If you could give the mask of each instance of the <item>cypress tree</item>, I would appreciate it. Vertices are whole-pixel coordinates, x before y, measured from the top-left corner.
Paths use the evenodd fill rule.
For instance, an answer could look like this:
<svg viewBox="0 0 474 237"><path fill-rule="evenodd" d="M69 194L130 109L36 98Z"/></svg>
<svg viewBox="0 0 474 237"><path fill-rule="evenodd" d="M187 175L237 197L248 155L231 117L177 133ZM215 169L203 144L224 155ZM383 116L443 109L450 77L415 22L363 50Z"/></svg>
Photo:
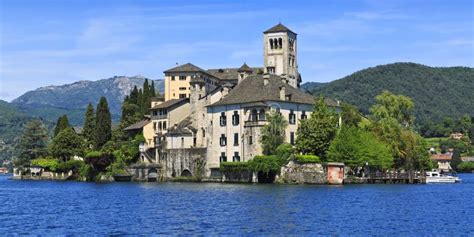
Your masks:
<svg viewBox="0 0 474 237"><path fill-rule="evenodd" d="M83 131L82 133L86 141L87 146L94 144L95 123L96 123L95 120L94 108L92 104L90 102L85 113L85 118L83 127Z"/></svg>
<svg viewBox="0 0 474 237"><path fill-rule="evenodd" d="M151 97L155 97L156 96L155 85L153 80L152 79L151 88L150 86L150 91Z"/></svg>
<svg viewBox="0 0 474 237"><path fill-rule="evenodd" d="M134 87L130 94L129 101L130 103L138 105L139 97L139 92L137 86L134 86Z"/></svg>
<svg viewBox="0 0 474 237"><path fill-rule="evenodd" d="M64 114L64 115L58 118L54 132L54 138L60 132L65 129L72 126L69 123L67 115Z"/></svg>
<svg viewBox="0 0 474 237"><path fill-rule="evenodd" d="M107 101L105 97L101 97L98 106L97 104L96 114L95 137L95 142L94 144L96 149L100 149L105 143L111 139L111 115L109 110Z"/></svg>
<svg viewBox="0 0 474 237"><path fill-rule="evenodd" d="M139 108L140 114L141 117L144 113L144 107L145 101L144 94L142 90L143 89L139 89L138 98L138 104L137 104Z"/></svg>

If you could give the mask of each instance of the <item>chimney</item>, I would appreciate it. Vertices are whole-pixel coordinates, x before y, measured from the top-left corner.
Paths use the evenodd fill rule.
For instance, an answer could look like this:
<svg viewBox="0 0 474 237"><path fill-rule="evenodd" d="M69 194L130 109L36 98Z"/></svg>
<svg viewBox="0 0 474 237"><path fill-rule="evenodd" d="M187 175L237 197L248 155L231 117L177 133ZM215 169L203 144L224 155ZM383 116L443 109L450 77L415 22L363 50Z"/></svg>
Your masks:
<svg viewBox="0 0 474 237"><path fill-rule="evenodd" d="M233 85L229 83L225 83L222 87L223 87L222 92L222 97L224 97L229 94L230 89L232 86Z"/></svg>
<svg viewBox="0 0 474 237"><path fill-rule="evenodd" d="M280 89L280 100L281 100L285 101L286 99L286 90L285 86L281 86Z"/></svg>
<svg viewBox="0 0 474 237"><path fill-rule="evenodd" d="M269 82L269 77L270 77L269 73L265 73L264 75L263 73L263 78L264 86L268 84Z"/></svg>

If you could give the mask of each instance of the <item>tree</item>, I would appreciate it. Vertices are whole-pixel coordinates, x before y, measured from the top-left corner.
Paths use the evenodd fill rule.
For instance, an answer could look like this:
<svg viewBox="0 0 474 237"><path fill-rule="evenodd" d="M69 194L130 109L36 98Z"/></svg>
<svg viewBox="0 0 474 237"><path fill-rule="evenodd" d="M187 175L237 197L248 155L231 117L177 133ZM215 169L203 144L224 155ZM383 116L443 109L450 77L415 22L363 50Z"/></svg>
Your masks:
<svg viewBox="0 0 474 237"><path fill-rule="evenodd" d="M349 104L343 104L342 107L342 111L341 115L342 119L342 124L346 126L358 126L358 125L362 119L362 115L361 117L359 110L354 106Z"/></svg>
<svg viewBox="0 0 474 237"><path fill-rule="evenodd" d="M95 144L94 144L96 149L100 149L105 143L111 139L111 115L109 110L107 101L105 97L101 97L98 106L97 104L96 114L95 137Z"/></svg>
<svg viewBox="0 0 474 237"><path fill-rule="evenodd" d="M381 95L376 96L376 104L371 107L370 110L372 118L376 121L383 121L384 119L391 118L395 119L398 123L405 127L409 127L413 125L414 120L413 111L414 104L410 98L402 95L395 95L388 91L383 91Z"/></svg>
<svg viewBox="0 0 474 237"><path fill-rule="evenodd" d="M139 92L137 86L134 86L134 87L130 94L129 101L132 104L138 105L139 97Z"/></svg>
<svg viewBox="0 0 474 237"><path fill-rule="evenodd" d="M48 136L47 131L43 124L40 120L34 120L28 123L27 123L16 147L17 153L18 151L18 156L15 162L15 165L20 166L27 165L32 159L36 159L43 156L47 155L47 146Z"/></svg>
<svg viewBox="0 0 474 237"><path fill-rule="evenodd" d="M331 144L327 152L328 161L337 162L343 162L344 164L354 168L364 166L367 162L371 167L375 167L379 169L389 169L393 164L393 159L389 147L375 137L372 133L353 126L351 127L343 126L338 134Z"/></svg>
<svg viewBox="0 0 474 237"><path fill-rule="evenodd" d="M281 113L277 112L272 112L267 114L267 119L268 123L264 126L263 126L261 131L262 135L261 140L263 151L264 154L268 155L273 154L277 147L285 141L285 130L288 125L288 123L282 115Z"/></svg>
<svg viewBox="0 0 474 237"><path fill-rule="evenodd" d="M54 137L58 135L61 131L72 126L69 123L67 115L64 114L64 115L58 118L56 126L54 132Z"/></svg>
<svg viewBox="0 0 474 237"><path fill-rule="evenodd" d="M66 128L59 133L56 137L54 137L51 143L48 148L52 156L61 160L65 162L69 160L74 156L82 156L84 149L84 144L82 138L74 132L73 128Z"/></svg>
<svg viewBox="0 0 474 237"><path fill-rule="evenodd" d="M151 97L153 97L157 96L155 88L155 85L153 79L151 85L150 89L150 93Z"/></svg>
<svg viewBox="0 0 474 237"><path fill-rule="evenodd" d="M296 150L304 154L311 154L316 155L324 159L326 154L326 152L330 145L330 143L336 134L338 121L338 115L335 110L327 106L322 97L321 97L315 101L314 109L309 119L305 120L301 120L297 131Z"/></svg>
<svg viewBox="0 0 474 237"><path fill-rule="evenodd" d="M399 159L397 162L399 166L404 168L407 170L430 170L433 168L429 153L426 149L426 145L422 137L412 131L408 130L402 130L400 137L400 144L399 148L400 154Z"/></svg>
<svg viewBox="0 0 474 237"><path fill-rule="evenodd" d="M93 105L89 103L85 114L85 118L82 133L85 139L87 147L91 147L94 143L95 125L96 125L95 118L94 109Z"/></svg>

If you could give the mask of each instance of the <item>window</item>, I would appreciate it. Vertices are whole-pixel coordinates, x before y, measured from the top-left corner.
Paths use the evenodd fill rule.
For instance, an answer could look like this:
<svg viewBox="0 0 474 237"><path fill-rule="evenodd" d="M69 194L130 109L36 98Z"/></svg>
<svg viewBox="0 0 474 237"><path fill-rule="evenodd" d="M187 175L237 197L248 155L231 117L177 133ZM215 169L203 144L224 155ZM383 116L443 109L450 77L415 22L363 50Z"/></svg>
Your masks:
<svg viewBox="0 0 474 237"><path fill-rule="evenodd" d="M222 112L220 118L220 126L226 126L226 117L225 112Z"/></svg>
<svg viewBox="0 0 474 237"><path fill-rule="evenodd" d="M274 40L273 39L269 39L270 49L274 49Z"/></svg>
<svg viewBox="0 0 474 237"><path fill-rule="evenodd" d="M181 137L181 147L184 147L184 137Z"/></svg>
<svg viewBox="0 0 474 237"><path fill-rule="evenodd" d="M258 115L258 113L256 109L253 109L251 112L250 117L250 121L257 121Z"/></svg>
<svg viewBox="0 0 474 237"><path fill-rule="evenodd" d="M263 109L261 109L258 114L258 120L261 121L265 121L266 119L265 110Z"/></svg>
<svg viewBox="0 0 474 237"><path fill-rule="evenodd" d="M197 139L195 136L193 139L193 145L195 148L197 143Z"/></svg>
<svg viewBox="0 0 474 237"><path fill-rule="evenodd" d="M226 146L226 142L227 142L226 138L224 134L221 134L220 141L220 145L222 146Z"/></svg>
<svg viewBox="0 0 474 237"><path fill-rule="evenodd" d="M179 98L182 99L182 98L186 98L188 96L185 94L179 94Z"/></svg>
<svg viewBox="0 0 474 237"><path fill-rule="evenodd" d="M158 115L158 111L157 110L153 110L152 113L153 116L157 116Z"/></svg>
<svg viewBox="0 0 474 237"><path fill-rule="evenodd" d="M295 124L296 120L296 113L295 115L294 110L290 110L289 119L289 124Z"/></svg>
<svg viewBox="0 0 474 237"><path fill-rule="evenodd" d="M274 74L275 72L275 67L267 67L267 72L271 74Z"/></svg>
<svg viewBox="0 0 474 237"><path fill-rule="evenodd" d="M204 128L200 129L202 130L202 136L204 139L206 135L205 130Z"/></svg>
<svg viewBox="0 0 474 237"><path fill-rule="evenodd" d="M239 120L240 120L239 116L238 111L234 111L234 113L232 117L232 123L234 126L239 125Z"/></svg>
<svg viewBox="0 0 474 237"><path fill-rule="evenodd" d="M175 81L175 76L171 76L171 80L174 81Z"/></svg>
<svg viewBox="0 0 474 237"><path fill-rule="evenodd" d="M302 111L301 118L303 120L307 119L307 116L305 111Z"/></svg>
<svg viewBox="0 0 474 237"><path fill-rule="evenodd" d="M161 131L162 129L162 122L158 122L158 130Z"/></svg>
<svg viewBox="0 0 474 237"><path fill-rule="evenodd" d="M157 123L155 122L153 122L153 128L155 132L157 129Z"/></svg>
<svg viewBox="0 0 474 237"><path fill-rule="evenodd" d="M168 128L166 126L166 121L163 121L163 129L164 129Z"/></svg>
<svg viewBox="0 0 474 237"><path fill-rule="evenodd" d="M250 145L254 144L253 143L253 137L251 136L249 136L248 143Z"/></svg>
<svg viewBox="0 0 474 237"><path fill-rule="evenodd" d="M186 76L185 75L181 75L180 77L179 75L179 80L182 80L180 81L185 80L186 80Z"/></svg>
<svg viewBox="0 0 474 237"><path fill-rule="evenodd" d="M220 161L221 162L227 162L227 158L225 152L221 152Z"/></svg>
<svg viewBox="0 0 474 237"><path fill-rule="evenodd" d="M234 146L238 146L239 144L239 137L238 133L234 133L234 140L233 144Z"/></svg>
<svg viewBox="0 0 474 237"><path fill-rule="evenodd" d="M278 48L280 48L281 49L283 44L282 43L282 38L279 38L278 41Z"/></svg>
<svg viewBox="0 0 474 237"><path fill-rule="evenodd" d="M186 87L179 87L179 90L186 90Z"/></svg>
<svg viewBox="0 0 474 237"><path fill-rule="evenodd" d="M293 145L295 144L295 133L294 132L290 132L290 144Z"/></svg>
<svg viewBox="0 0 474 237"><path fill-rule="evenodd" d="M240 162L240 159L239 152L234 152L233 161L234 162Z"/></svg>

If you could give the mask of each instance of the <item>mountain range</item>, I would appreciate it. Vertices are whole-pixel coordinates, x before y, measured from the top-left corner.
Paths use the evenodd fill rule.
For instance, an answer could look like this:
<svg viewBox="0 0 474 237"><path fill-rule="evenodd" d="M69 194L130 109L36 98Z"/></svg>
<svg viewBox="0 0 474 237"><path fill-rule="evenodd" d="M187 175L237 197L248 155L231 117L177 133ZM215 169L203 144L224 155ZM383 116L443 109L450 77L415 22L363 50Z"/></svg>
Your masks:
<svg viewBox="0 0 474 237"><path fill-rule="evenodd" d="M114 121L118 121L121 113L121 105L125 96L128 95L135 85L141 89L146 78L139 76L132 77L116 76L111 78L94 81L80 81L64 85L42 87L32 91L27 92L11 102L13 106L33 117L40 117L49 121L55 121L60 116L64 114L68 115L70 123L77 126L82 126L84 113L88 104L91 103L95 106L98 102L101 96L106 96L110 110ZM162 92L164 89L164 85L163 80L153 80L155 84L155 90ZM152 80L148 78L150 85Z"/></svg>

